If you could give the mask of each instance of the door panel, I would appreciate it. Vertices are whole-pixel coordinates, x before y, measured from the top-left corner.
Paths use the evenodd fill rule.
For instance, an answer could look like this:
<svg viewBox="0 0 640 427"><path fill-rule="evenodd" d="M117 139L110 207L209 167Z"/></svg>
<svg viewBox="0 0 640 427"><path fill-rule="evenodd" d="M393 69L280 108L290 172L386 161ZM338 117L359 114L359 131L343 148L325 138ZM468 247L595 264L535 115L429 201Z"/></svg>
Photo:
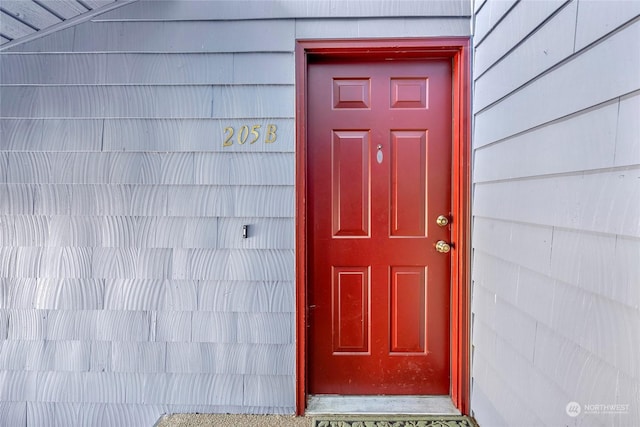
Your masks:
<svg viewBox="0 0 640 427"><path fill-rule="evenodd" d="M359 131L333 131L331 178L333 199L332 203L333 233L334 237L343 236L369 236L369 191L369 135L368 131Z"/></svg>
<svg viewBox="0 0 640 427"><path fill-rule="evenodd" d="M391 236L402 237L416 236L426 237L426 223L425 212L427 207L426 192L426 148L427 130L407 131L391 130L391 165L390 186L392 194L391 201L392 218L391 231Z"/></svg>
<svg viewBox="0 0 640 427"><path fill-rule="evenodd" d="M367 267L333 267L333 313L332 317L333 323L334 354L356 352L365 353L369 351L369 321L370 317L369 308L369 276Z"/></svg>
<svg viewBox="0 0 640 427"><path fill-rule="evenodd" d="M425 353L427 340L426 333L426 311L427 303L426 299L427 275L427 269L420 267L391 267L391 317L390 322L391 354L408 353Z"/></svg>
<svg viewBox="0 0 640 427"><path fill-rule="evenodd" d="M437 215L449 215L451 210L451 66L449 60L408 60L352 63L310 63L308 70L307 180L308 184L308 310L309 316L308 381L310 394L449 394L450 255L436 252L434 246L437 240L450 241L449 228L436 226Z"/></svg>

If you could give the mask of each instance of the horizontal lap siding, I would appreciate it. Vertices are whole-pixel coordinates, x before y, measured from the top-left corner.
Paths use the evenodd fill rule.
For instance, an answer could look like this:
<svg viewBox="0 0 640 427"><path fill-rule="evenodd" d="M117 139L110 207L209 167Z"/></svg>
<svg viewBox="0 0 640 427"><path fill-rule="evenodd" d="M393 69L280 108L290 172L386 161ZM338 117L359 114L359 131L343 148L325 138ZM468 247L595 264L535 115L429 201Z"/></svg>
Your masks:
<svg viewBox="0 0 640 427"><path fill-rule="evenodd" d="M516 425L525 417L541 425L563 425L573 423L564 408L572 400L583 405L577 422L592 425L627 425L640 418L640 366L637 361L640 331L640 265L640 135L637 118L640 113L640 55L634 45L640 37L640 9L637 2L557 1L512 3L488 0L476 8L474 96L474 132L473 333L474 351L472 408L480 424ZM629 404L624 414L583 413L587 404Z"/></svg>
<svg viewBox="0 0 640 427"><path fill-rule="evenodd" d="M488 13L484 10L482 14L477 16L476 25L476 56L474 64L474 72L477 77L481 75L500 58L506 54L538 27L540 23L556 12L565 4L568 0L554 0L535 3L529 2L522 2L512 9L505 16L506 7L513 6L513 2L502 2L489 4L493 9ZM499 26L492 26L491 22L503 18ZM482 17L490 19L486 22L477 20ZM492 30L490 36L487 37L488 28Z"/></svg>
<svg viewBox="0 0 640 427"><path fill-rule="evenodd" d="M295 386L295 216L295 39L305 38L469 36L470 5L465 1L297 2L195 1L134 2L73 26L0 52L0 381L0 418L12 425L151 425L165 412L258 413L293 413ZM242 239L242 226L248 225L248 239ZM251 128L259 134L254 143Z"/></svg>

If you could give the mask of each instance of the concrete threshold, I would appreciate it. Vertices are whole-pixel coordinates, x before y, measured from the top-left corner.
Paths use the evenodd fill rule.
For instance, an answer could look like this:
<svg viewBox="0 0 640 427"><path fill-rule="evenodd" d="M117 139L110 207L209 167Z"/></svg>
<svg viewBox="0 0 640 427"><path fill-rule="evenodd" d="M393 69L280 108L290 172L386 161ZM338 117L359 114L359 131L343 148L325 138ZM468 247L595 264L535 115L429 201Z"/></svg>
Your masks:
<svg viewBox="0 0 640 427"><path fill-rule="evenodd" d="M334 414L373 415L460 415L460 411L455 406L449 396L349 396L327 395L309 395L307 402L306 416Z"/></svg>

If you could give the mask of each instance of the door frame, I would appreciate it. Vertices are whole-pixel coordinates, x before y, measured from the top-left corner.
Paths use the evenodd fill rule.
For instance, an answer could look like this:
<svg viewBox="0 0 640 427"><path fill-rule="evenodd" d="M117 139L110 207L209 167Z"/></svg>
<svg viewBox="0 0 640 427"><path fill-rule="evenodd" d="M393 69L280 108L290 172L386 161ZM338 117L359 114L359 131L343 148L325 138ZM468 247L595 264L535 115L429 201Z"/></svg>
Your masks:
<svg viewBox="0 0 640 427"><path fill-rule="evenodd" d="M450 37L442 38L327 40L297 40L295 49L296 87L296 280L296 415L304 415L307 395L307 271L307 173L307 74L309 59L324 57L338 58L379 59L383 58L408 59L450 58L452 62L452 206L451 238L455 246L451 252L451 267L450 396L455 406L464 414L469 414L470 386L470 246L470 167L471 163L470 144L470 84L469 37Z"/></svg>

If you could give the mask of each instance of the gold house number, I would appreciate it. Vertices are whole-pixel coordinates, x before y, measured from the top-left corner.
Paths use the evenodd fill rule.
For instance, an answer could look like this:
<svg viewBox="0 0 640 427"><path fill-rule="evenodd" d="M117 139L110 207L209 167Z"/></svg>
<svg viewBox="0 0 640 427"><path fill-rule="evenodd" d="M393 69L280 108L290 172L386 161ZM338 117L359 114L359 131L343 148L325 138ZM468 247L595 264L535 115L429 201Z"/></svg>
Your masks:
<svg viewBox="0 0 640 427"><path fill-rule="evenodd" d="M229 147L236 143L243 146L245 143L252 144L256 143L263 135L263 142L268 144L276 141L277 137L277 126L274 124L268 124L263 131L261 125L253 125L250 127L246 125L241 126L236 133L236 130L230 126L224 128L225 137L223 143L223 147Z"/></svg>

